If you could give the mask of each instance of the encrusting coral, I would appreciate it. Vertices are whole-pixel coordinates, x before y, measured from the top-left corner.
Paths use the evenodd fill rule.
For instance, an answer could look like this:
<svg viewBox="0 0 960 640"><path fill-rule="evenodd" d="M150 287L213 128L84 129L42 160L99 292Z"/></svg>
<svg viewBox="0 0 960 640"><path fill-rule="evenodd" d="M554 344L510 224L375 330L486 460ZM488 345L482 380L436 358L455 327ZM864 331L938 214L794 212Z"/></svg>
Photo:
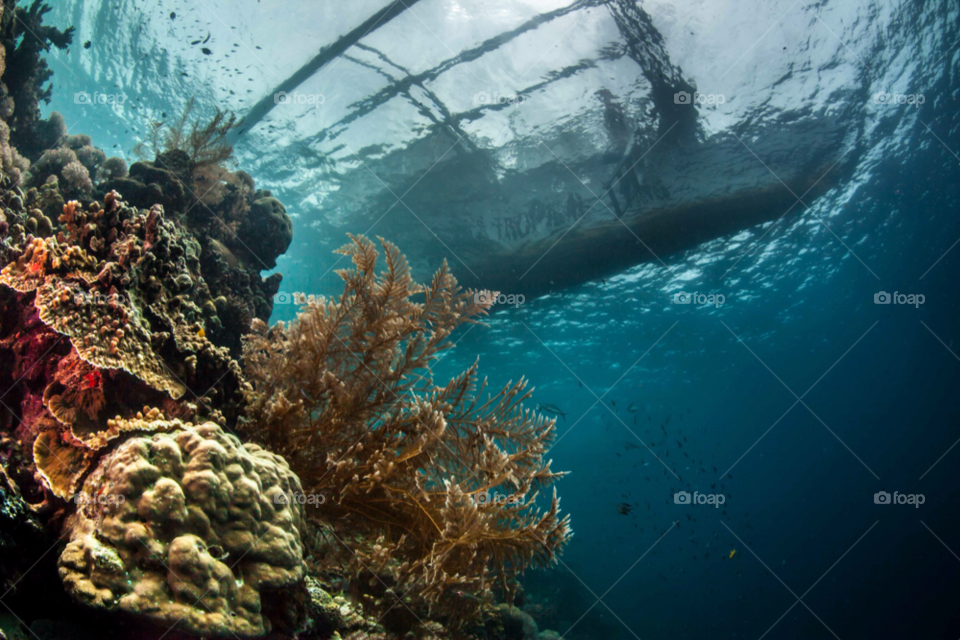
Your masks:
<svg viewBox="0 0 960 640"><path fill-rule="evenodd" d="M76 513L68 522L69 541L59 559L60 574L70 594L91 606L145 617L157 623L199 635L252 637L262 635L272 628L261 600L300 583L303 577L302 550L299 531L303 517L301 506L293 498L300 490L300 484L283 459L252 444L245 445L213 423L196 426L176 425L169 432L130 438L105 457L84 484Z"/></svg>
<svg viewBox="0 0 960 640"><path fill-rule="evenodd" d="M255 323L255 333L245 341L244 360L249 381L248 410L242 421L245 435L286 457L310 494L325 496L321 515L356 554L355 567L390 577L399 592L417 594L437 611L458 611L487 598L496 578L505 594L513 590L509 579L528 567L550 565L571 535L568 517L561 518L555 490L546 512L537 509L536 495L561 476L542 458L553 438L555 423L520 406L529 396L523 379L481 402L485 384L478 384L476 364L443 386L434 385L430 368L441 352L451 346L448 336L457 326L474 321L489 308L488 298L461 291L445 263L427 286L413 283L406 260L393 244L381 240L387 270L376 274L378 251L369 239L356 237L339 252L352 258L356 268L338 271L346 286L340 298L312 300L290 325ZM510 496L508 501L484 500L491 490ZM457 595L469 591L472 599Z"/></svg>
<svg viewBox="0 0 960 640"><path fill-rule="evenodd" d="M224 411L230 411L230 393L238 393L240 384L239 367L226 350L214 346L204 336L204 310L195 302L210 298L200 275L196 245L167 221L159 205L145 213L125 206L116 192L110 192L101 204L94 202L85 208L73 200L65 205L58 221L63 225L55 238L26 238L15 259L0 272L0 283L19 293L18 303L34 305L43 324L67 338L82 360L98 368L123 370L148 386L177 400L190 389L208 390L215 381L222 383L209 393L227 393L216 402ZM207 400L198 398L201 410ZM239 395L233 402L243 401Z"/></svg>

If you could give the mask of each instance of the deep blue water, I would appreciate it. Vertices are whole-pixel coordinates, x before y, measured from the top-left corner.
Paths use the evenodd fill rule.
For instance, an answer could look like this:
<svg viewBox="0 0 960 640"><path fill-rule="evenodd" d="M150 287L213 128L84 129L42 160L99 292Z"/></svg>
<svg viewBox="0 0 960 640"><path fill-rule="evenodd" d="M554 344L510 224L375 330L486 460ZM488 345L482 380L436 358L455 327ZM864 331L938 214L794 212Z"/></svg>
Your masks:
<svg viewBox="0 0 960 640"><path fill-rule="evenodd" d="M948 250L959 237L960 161L918 122L898 154L881 160L868 180L843 195L845 206L826 198L817 207L833 234L810 213L775 226L762 240L708 264L691 280L678 278L704 255L698 250L666 259L668 269L640 266L619 275L496 311L487 324L455 334L456 348L440 363L438 379L466 368L478 354L482 371L494 387L526 375L536 388L533 402L555 403L568 413L558 421L558 441L551 452L555 467L572 473L558 484L564 510L573 514L574 538L558 568L529 577L528 598L553 601L556 630L570 638L955 638L960 636L960 511L959 447L960 419L957 266L960 255ZM921 113L920 118L957 141L957 103L951 96L942 112ZM672 293L682 290L725 295L721 307L672 304ZM674 504L678 490L725 495L723 508ZM881 292L924 295L921 306L874 304L874 295ZM874 504L875 492L924 495L920 506ZM620 502L636 506L627 516L617 512Z"/></svg>
<svg viewBox="0 0 960 640"><path fill-rule="evenodd" d="M565 410L551 454L555 469L571 471L558 485L564 511L572 514L575 534L558 567L526 576L527 601L539 605L538 622L570 638L882 638L957 639L960 635L960 434L960 312L956 274L960 268L960 104L957 2L864 3L900 17L886 23L875 49L852 44L815 70L826 77L834 64L851 64L859 84L848 87L856 113L839 123L858 143L849 177L778 221L712 240L696 248L526 300L523 306L498 308L486 324L455 333L456 347L437 367L437 379L462 371L479 355L481 371L495 388L525 375L536 388L532 404L552 403ZM328 220L309 207L302 187L290 184L295 168L260 166L250 172L297 211L294 244L281 266L285 292L334 293L339 289L329 248L342 242L326 235ZM882 88L926 96L922 106L867 107L874 91ZM723 495L723 507L675 504L677 491ZM724 296L721 306L673 304L673 295L681 291ZM921 506L874 503L876 493L923 495ZM921 306L874 303L881 292L924 296ZM400 246L412 259L436 269L435 247ZM173 101L169 92L145 97L157 111ZM277 305L273 319L294 318L296 305ZM116 124L100 113L91 123L107 131ZM74 108L65 97L50 105L69 115ZM239 143L240 160L260 153ZM367 225L348 223L345 229L365 233ZM302 152L295 161L310 166L312 156ZM797 120L811 115L797 106ZM466 288L484 283L464 278Z"/></svg>
<svg viewBox="0 0 960 640"><path fill-rule="evenodd" d="M564 508L573 513L576 535L559 569L539 586L554 584L578 591L580 610L598 603L582 621L576 606L562 615L574 628L569 637L597 637L590 630L600 617L617 637L670 638L814 638L957 638L960 632L956 603L960 590L960 476L957 463L960 414L956 256L951 252L926 272L960 235L957 217L960 163L942 144L923 144L924 133L914 130L916 146L884 161L829 224L864 264L810 217L770 234L782 244L777 256L761 263L750 253L724 278L731 261L718 261L684 288L726 294L721 308L671 305L660 273L637 279L625 274L494 314L490 327L470 330L444 364L452 372L480 353L482 369L498 384L526 374L537 387L536 399L559 405L570 413L558 422L560 437L552 452L556 468L573 472L560 485ZM672 494L679 489L726 495L724 508L675 505ZM874 304L875 292L923 294L922 307ZM921 507L874 504L875 492L924 495ZM942 130L956 132L956 107L938 120ZM671 257L667 265L682 271L695 254ZM621 501L638 505L628 516L616 511ZM626 447L643 441L657 454Z"/></svg>

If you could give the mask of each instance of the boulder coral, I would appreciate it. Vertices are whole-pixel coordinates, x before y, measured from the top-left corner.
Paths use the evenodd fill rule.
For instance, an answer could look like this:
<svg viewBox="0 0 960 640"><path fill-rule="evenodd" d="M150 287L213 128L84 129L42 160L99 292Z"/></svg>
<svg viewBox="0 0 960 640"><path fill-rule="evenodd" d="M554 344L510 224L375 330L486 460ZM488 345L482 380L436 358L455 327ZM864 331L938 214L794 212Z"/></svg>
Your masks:
<svg viewBox="0 0 960 640"><path fill-rule="evenodd" d="M300 492L300 483L283 459L252 444L245 445L214 423L193 426L177 424L175 430L129 438L103 459L84 483L76 513L65 525L70 539L59 559L59 573L70 595L91 606L110 611L120 611L196 635L252 637L266 634L272 627L263 599L266 593L303 585L303 556L300 532L304 515L294 496Z"/></svg>
<svg viewBox="0 0 960 640"><path fill-rule="evenodd" d="M292 240L292 222L281 202L274 197L264 197L254 201L246 218L240 228L237 235L244 247L253 257L253 261L262 261L264 266L270 268L276 267L276 258L285 253Z"/></svg>

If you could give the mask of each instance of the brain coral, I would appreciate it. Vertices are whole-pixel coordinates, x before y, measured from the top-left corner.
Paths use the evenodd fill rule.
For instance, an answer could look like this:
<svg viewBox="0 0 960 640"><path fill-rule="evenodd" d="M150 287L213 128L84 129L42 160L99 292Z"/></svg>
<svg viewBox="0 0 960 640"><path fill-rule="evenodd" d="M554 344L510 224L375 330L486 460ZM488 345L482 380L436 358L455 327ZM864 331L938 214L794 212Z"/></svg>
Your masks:
<svg viewBox="0 0 960 640"><path fill-rule="evenodd" d="M252 444L243 445L212 422L197 426L177 425L177 430L128 439L104 458L83 485L77 513L68 523L70 539L59 560L59 573L71 596L94 607L145 617L155 623L203 636L258 636L269 632L272 626L260 604L263 593L299 583L303 577L301 533L302 507L289 498L300 491L300 484L283 459Z"/></svg>

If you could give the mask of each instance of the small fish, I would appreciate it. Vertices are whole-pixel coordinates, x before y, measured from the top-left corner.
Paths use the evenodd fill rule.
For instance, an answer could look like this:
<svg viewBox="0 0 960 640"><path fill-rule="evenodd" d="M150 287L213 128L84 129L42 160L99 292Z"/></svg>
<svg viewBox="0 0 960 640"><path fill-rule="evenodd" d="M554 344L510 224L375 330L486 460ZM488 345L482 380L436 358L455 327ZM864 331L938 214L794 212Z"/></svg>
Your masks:
<svg viewBox="0 0 960 640"><path fill-rule="evenodd" d="M208 48L206 47L204 47L200 50L206 55L212 55L212 51Z"/></svg>
<svg viewBox="0 0 960 640"><path fill-rule="evenodd" d="M557 406L553 404L538 404L536 409L545 413L553 415L560 415L564 420L567 413Z"/></svg>
<svg viewBox="0 0 960 640"><path fill-rule="evenodd" d="M634 403L630 403L630 404L627 409L629 413L635 413L638 411L637 410L634 405Z"/></svg>
<svg viewBox="0 0 960 640"><path fill-rule="evenodd" d="M625 442L624 445L625 449L628 450L636 449L640 449L641 447L635 443L631 442Z"/></svg>
<svg viewBox="0 0 960 640"><path fill-rule="evenodd" d="M89 40L83 43L83 45L84 49L88 49L91 48L92 44Z"/></svg>
<svg viewBox="0 0 960 640"><path fill-rule="evenodd" d="M206 336L206 334L204 328L201 327L198 331L197 334L200 338L205 338Z"/></svg>
<svg viewBox="0 0 960 640"><path fill-rule="evenodd" d="M728 559L732 559L736 553L736 549L732 549L729 553Z"/></svg>
<svg viewBox="0 0 960 640"><path fill-rule="evenodd" d="M628 515L632 512L633 508L630 504L626 503L621 503L617 505L617 510L619 514L624 515Z"/></svg>
<svg viewBox="0 0 960 640"><path fill-rule="evenodd" d="M171 12L169 15L169 16L171 20L176 19L176 14L175 12Z"/></svg>
<svg viewBox="0 0 960 640"><path fill-rule="evenodd" d="M208 35L206 38L203 42L205 44L210 40L211 36L211 35L208 31Z"/></svg>
<svg viewBox="0 0 960 640"><path fill-rule="evenodd" d="M460 598L469 599L477 602L481 602L481 599L474 595L461 590L455 589L452 593L456 596Z"/></svg>

